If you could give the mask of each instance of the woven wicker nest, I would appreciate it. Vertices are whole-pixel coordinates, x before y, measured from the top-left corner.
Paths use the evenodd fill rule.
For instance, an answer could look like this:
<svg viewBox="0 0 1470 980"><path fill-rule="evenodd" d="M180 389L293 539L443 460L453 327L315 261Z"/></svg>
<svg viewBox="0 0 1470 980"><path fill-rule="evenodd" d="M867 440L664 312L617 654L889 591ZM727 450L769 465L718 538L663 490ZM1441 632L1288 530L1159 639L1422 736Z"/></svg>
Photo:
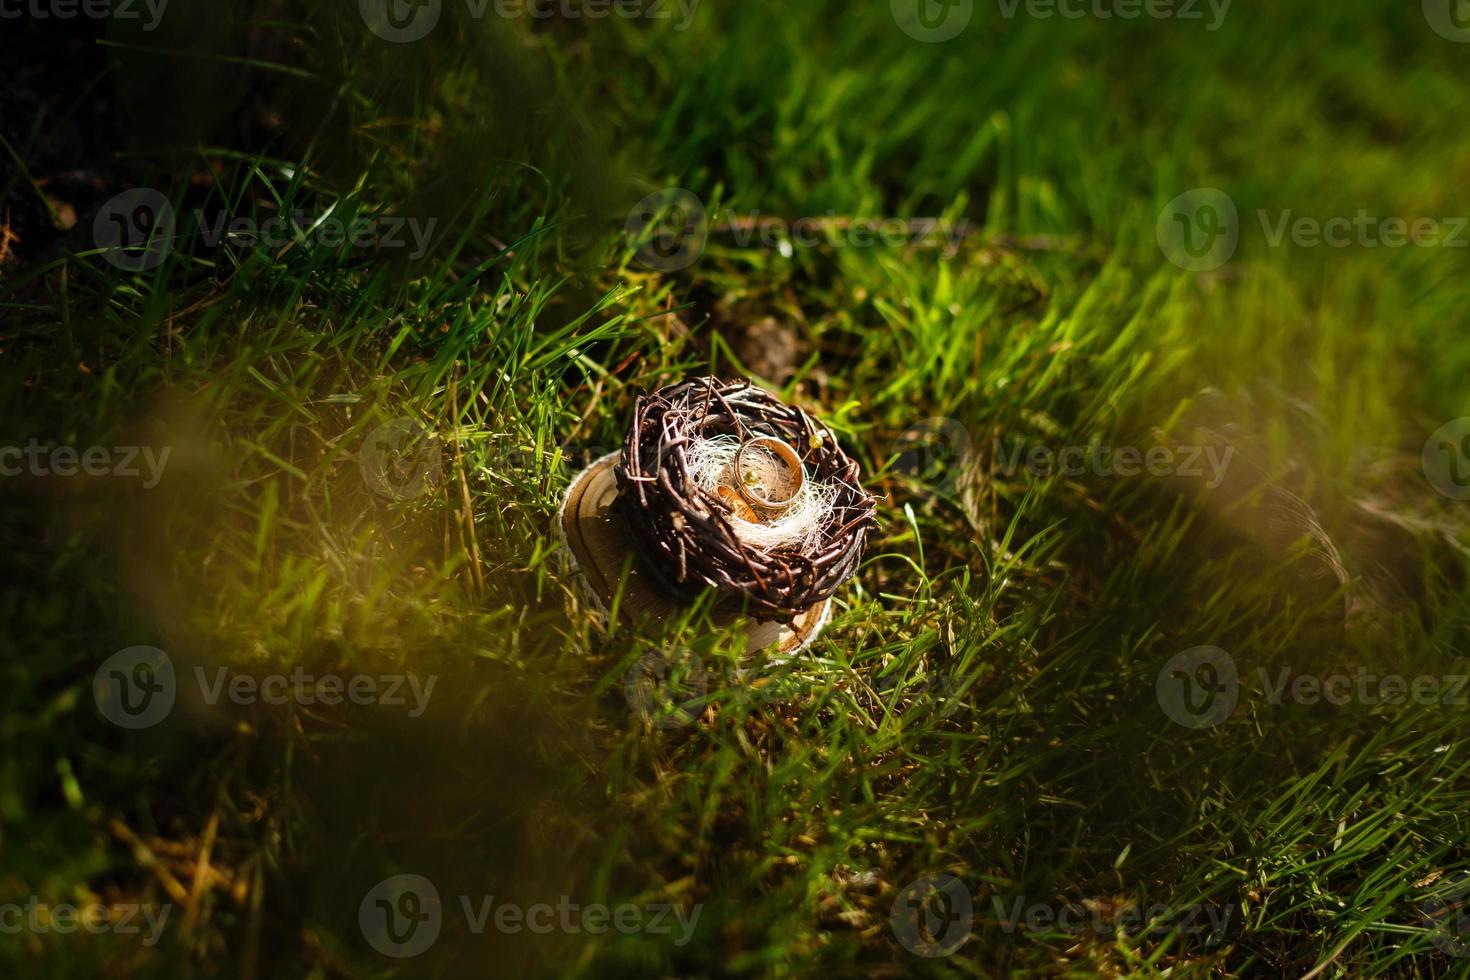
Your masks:
<svg viewBox="0 0 1470 980"><path fill-rule="evenodd" d="M875 523L875 500L860 487L858 464L845 454L826 425L747 382L726 382L707 377L688 380L639 398L616 472L619 490L619 504L646 567L666 593L687 600L706 588L716 590L721 606L741 607L754 619L790 621L798 614L829 597L853 574L860 562L867 532ZM734 531L732 502L692 481L685 451L692 440L725 435L747 440L763 436L778 438L798 451L807 479L835 487L837 499L812 542L760 551L745 544Z"/></svg>

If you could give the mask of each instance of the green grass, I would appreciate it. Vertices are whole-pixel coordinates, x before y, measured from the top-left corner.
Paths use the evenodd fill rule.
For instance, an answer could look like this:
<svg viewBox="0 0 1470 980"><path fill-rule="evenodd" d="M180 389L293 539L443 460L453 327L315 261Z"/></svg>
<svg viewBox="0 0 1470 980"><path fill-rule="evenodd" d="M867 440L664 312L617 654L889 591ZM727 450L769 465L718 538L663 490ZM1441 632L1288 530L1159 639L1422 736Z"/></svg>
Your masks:
<svg viewBox="0 0 1470 980"><path fill-rule="evenodd" d="M664 22L471 19L452 1L426 40L390 45L366 31L354 5L258 4L253 18L174 0L156 34L110 24L95 74L6 134L0 189L16 208L37 206L49 143L92 97L110 104L108 187L155 186L173 201L181 237L156 270L117 270L91 240L92 208L54 245L0 268L2 444L172 446L165 480L22 478L1 489L6 577L0 684L0 901L172 903L163 941L32 931L0 936L0 969L10 976L923 975L1470 976L1470 960L1446 955L1424 912L1470 858L1469 707L1271 704L1260 678L1280 671L1461 674L1468 640L1466 505L1435 494L1418 461L1430 432L1469 411L1464 253L1450 248L1272 248L1257 216L1468 216L1465 49L1432 33L1417 4L1343 0L1327 7L1238 2L1215 33L1196 21L1003 18L985 2L955 41L925 45L898 30L886 4L702 5L686 32ZM562 567L552 526L559 495L582 462L619 444L636 394L694 373L747 374L746 327L769 316L796 338L791 376L759 379L829 421L883 500L864 564L819 643L791 664L739 663L698 608L681 624L599 626ZM165 649L180 670L434 675L439 681L421 718L385 705L214 706L186 695L160 726L132 733L108 724L92 701L92 675L113 652L144 643ZM723 222L730 216L968 219L971 233L955 248L764 247L716 227L697 263L676 272L648 268L623 230L633 204L661 187L687 187ZM1160 444L1235 446L1234 479L1212 493L1188 479L1041 476L1000 467L997 447ZM519 902L676 903L701 909L690 943L649 935L469 932L457 895ZM430 250L207 245L191 214L320 214L433 218ZM402 872L430 877L446 903L441 939L416 959L384 958L362 939L357 907L374 883ZM1241 213L1240 251L1217 272L1182 272L1161 254L1154 225L1167 201L1201 185L1225 189ZM1241 704L1219 727L1194 732L1169 721L1154 692L1168 658L1202 644L1228 649L1241 670ZM957 876L974 897L973 933L952 955L926 960L902 948L888 922L899 889L930 873ZM372 492L360 467L374 431L403 418L439 434L439 480L403 501ZM705 694L691 710L639 710L625 691L641 662L693 647ZM1175 910L1144 934L1007 925L1002 911L1088 902L1105 925L1130 905ZM1169 926L1201 903L1230 913L1224 938ZM956 439L913 458L906 432L929 421ZM1284 491L1312 509L1282 525Z"/></svg>

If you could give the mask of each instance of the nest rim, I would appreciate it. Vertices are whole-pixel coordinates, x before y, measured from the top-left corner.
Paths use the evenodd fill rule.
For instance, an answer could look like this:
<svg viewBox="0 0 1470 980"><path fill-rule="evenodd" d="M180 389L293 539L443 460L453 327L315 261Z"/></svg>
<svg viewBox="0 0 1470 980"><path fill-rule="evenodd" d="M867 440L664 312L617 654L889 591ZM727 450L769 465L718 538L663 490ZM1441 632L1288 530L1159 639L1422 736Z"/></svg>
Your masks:
<svg viewBox="0 0 1470 980"><path fill-rule="evenodd" d="M706 588L718 592L720 606L739 606L757 620L788 620L832 595L857 569L869 530L876 525L876 499L861 488L859 465L845 453L827 424L746 380L725 381L709 376L689 379L639 396L616 470L620 509L645 566L669 597L688 600ZM773 438L789 444L797 453L806 479L833 484L838 495L810 553L790 544L759 550L739 540L730 519L738 516L729 501L691 480L685 449L695 437L729 433L744 439Z"/></svg>

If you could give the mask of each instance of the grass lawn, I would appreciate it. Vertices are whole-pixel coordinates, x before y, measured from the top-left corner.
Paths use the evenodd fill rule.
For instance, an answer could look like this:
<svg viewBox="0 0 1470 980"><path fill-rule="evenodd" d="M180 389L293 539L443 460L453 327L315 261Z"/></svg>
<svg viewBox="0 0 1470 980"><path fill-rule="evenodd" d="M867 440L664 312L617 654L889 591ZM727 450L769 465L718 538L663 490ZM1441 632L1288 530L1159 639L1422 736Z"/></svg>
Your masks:
<svg viewBox="0 0 1470 980"><path fill-rule="evenodd" d="M606 15L449 0L375 19L373 3L173 1L96 20L23 15L0 21L0 448L0 568L0 975L8 977L931 976L1470 977L1470 660L1469 377L1470 52L1446 2L1171 4L1130 20L1127 1L995 4L624 2ZM751 378L830 423L877 496L880 525L820 640L791 661L742 657L702 602L676 623L602 622L569 574L554 527L559 498L582 465L620 445L638 394L699 374ZM168 685L173 707L143 719L101 697L113 678ZM138 646L167 655L140 674Z"/></svg>

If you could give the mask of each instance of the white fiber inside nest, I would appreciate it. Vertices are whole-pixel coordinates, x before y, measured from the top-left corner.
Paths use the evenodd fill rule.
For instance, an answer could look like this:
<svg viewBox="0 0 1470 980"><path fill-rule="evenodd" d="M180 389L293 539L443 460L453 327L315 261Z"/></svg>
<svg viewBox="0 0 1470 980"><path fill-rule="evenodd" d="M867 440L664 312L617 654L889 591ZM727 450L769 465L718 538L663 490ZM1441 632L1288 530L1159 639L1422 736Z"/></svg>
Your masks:
<svg viewBox="0 0 1470 980"><path fill-rule="evenodd" d="M738 436L726 434L707 438L696 438L686 448L686 460L691 479L699 486L726 499L732 513L728 517L732 530L743 543L763 553L784 546L794 546L804 552L812 552L821 542L822 532L832 517L838 493L837 487L817 483L809 474L793 500L785 508L771 509L751 506L740 496L735 458L742 442ZM770 450L755 445L746 454L742 463L755 478L747 487L767 499L782 499L789 494L794 479L786 462ZM747 519L752 511L757 521Z"/></svg>

